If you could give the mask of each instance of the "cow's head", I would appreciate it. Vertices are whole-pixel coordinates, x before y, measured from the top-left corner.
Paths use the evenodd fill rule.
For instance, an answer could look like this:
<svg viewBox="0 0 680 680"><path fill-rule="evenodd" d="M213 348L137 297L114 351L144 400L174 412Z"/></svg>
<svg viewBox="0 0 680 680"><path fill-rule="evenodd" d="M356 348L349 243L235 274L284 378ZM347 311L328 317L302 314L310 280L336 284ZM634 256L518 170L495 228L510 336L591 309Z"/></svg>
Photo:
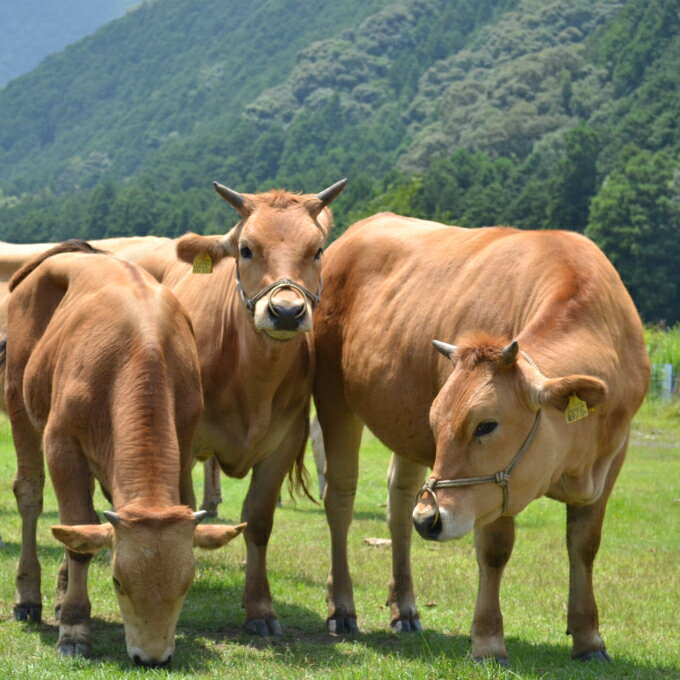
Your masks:
<svg viewBox="0 0 680 680"><path fill-rule="evenodd" d="M209 257L213 265L226 257L235 257L237 284L243 303L251 313L257 330L276 340L289 340L312 328L312 312L321 291L321 254L332 224L331 214L327 207L340 193L346 184L346 180L341 180L318 194L303 195L282 191L259 194L240 194L215 182L216 191L241 215L241 221L219 241L189 233L177 242L177 257L187 262L195 262L197 257Z"/></svg>
<svg viewBox="0 0 680 680"><path fill-rule="evenodd" d="M422 488L413 512L414 525L423 537L440 541L461 537L475 527L490 523L503 514L516 515L533 499L544 494L552 483L556 467L557 437L569 436L560 427L558 419L550 418L549 410L564 412L571 396L575 395L592 409L607 397L607 387L603 381L593 376L575 375L548 379L541 374L529 356L520 351L517 342L509 342L481 336L457 347L435 341L435 347L453 361L454 369L431 406L430 420L436 443L436 455L430 485L434 482L434 489ZM544 415L541 423L538 411Z"/></svg>
<svg viewBox="0 0 680 680"><path fill-rule="evenodd" d="M195 564L192 546L210 549L219 548L241 533L246 525L199 525L206 512L193 513L186 505L157 510L128 506L116 512L104 512L109 524L96 525L54 526L52 532L70 551L93 554L106 547L112 551L113 583L119 603L125 631L127 651L131 659L139 665L157 666L169 663L175 650L175 628L185 596L194 578Z"/></svg>

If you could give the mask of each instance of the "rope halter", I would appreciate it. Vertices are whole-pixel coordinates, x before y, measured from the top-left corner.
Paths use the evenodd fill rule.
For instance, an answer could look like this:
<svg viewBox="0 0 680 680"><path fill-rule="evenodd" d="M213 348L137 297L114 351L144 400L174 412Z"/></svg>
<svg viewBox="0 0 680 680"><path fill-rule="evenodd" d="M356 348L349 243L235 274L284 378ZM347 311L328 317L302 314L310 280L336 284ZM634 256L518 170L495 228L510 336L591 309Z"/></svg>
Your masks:
<svg viewBox="0 0 680 680"><path fill-rule="evenodd" d="M239 294L244 304L252 316L255 312L255 307L258 301L269 293L273 293L268 302L268 307L271 314L275 317L281 316L272 304L271 298L276 291L284 289L290 289L296 291L303 299L307 298L314 309L319 303L322 285L320 280L316 294L292 279L287 277L276 281L268 285L262 289L251 298L247 296L241 283L239 267L237 262L236 269L236 283ZM305 308L303 307L295 318L301 318L305 313Z"/></svg>
<svg viewBox="0 0 680 680"><path fill-rule="evenodd" d="M429 493L433 500L435 507L435 524L439 519L440 514L438 501L435 491L443 488L464 487L488 483L494 483L502 488L503 496L502 516L506 514L509 502L509 482L511 473L528 449L536 435L541 418L541 408L536 413L535 420L529 433L518 451L508 465L503 470L490 475L450 480L439 480L431 478L426 481L419 491L416 497L416 504L424 493Z"/></svg>

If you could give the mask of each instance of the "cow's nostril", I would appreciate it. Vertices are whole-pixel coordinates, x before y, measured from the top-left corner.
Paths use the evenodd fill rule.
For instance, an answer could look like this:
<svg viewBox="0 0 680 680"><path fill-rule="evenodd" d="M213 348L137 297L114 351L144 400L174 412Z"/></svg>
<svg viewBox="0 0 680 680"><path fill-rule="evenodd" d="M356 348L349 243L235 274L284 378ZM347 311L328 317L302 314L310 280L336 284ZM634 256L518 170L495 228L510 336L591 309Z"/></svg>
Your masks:
<svg viewBox="0 0 680 680"><path fill-rule="evenodd" d="M296 330L299 325L306 310L306 306L304 301L287 304L280 304L270 301L269 306L269 313L277 329L282 330Z"/></svg>
<svg viewBox="0 0 680 680"><path fill-rule="evenodd" d="M442 523L440 513L433 510L426 514L421 514L417 517L414 516L413 521L415 527L418 533L424 538L428 540L437 540L438 537L442 530Z"/></svg>
<svg viewBox="0 0 680 680"><path fill-rule="evenodd" d="M136 654L133 656L133 660L135 664L140 666L144 664L143 663L139 655L137 654Z"/></svg>

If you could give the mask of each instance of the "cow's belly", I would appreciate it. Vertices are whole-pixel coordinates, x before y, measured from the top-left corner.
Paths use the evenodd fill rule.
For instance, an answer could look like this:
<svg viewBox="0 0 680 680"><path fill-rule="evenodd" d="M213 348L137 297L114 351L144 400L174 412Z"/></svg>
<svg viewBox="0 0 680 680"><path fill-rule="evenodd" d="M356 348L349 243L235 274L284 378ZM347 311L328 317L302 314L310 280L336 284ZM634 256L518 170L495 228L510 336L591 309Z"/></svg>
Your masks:
<svg viewBox="0 0 680 680"><path fill-rule="evenodd" d="M196 430L193 442L194 455L200 460L212 456L217 459L223 472L233 478L244 478L254 466L280 450L287 438L294 435L294 429L303 423L304 414L300 409L298 414L281 415L266 423L257 424L255 417L247 423L241 421L236 417L210 418L208 413L200 420Z"/></svg>
<svg viewBox="0 0 680 680"><path fill-rule="evenodd" d="M432 400L426 385L415 375L405 375L403 371L397 370L395 366L387 363L373 367L370 372L381 379L366 379L367 373L362 367L357 371L350 371L345 374L346 395L351 409L386 447L403 457L428 466L433 465L435 453L435 443L429 423L429 411Z"/></svg>

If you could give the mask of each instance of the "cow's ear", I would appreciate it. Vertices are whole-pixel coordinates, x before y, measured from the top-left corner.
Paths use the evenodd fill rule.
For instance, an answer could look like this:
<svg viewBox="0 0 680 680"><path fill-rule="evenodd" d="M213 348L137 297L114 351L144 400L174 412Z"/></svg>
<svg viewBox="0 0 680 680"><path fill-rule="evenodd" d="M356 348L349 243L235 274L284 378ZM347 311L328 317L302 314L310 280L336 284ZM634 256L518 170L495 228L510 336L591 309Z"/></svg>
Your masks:
<svg viewBox="0 0 680 680"><path fill-rule="evenodd" d="M55 538L64 544L69 550L79 553L95 554L101 550L112 547L113 536L114 530L112 525L107 523L99 525L59 525L50 527Z"/></svg>
<svg viewBox="0 0 680 680"><path fill-rule="evenodd" d="M236 526L226 525L198 525L195 529L193 541L193 546L205 549L216 549L225 545L240 534L246 527L248 523L242 523Z"/></svg>
<svg viewBox="0 0 680 680"><path fill-rule="evenodd" d="M326 238L333 227L333 217L331 211L327 208L323 208L320 213L316 217L316 221L323 233Z"/></svg>
<svg viewBox="0 0 680 680"><path fill-rule="evenodd" d="M212 264L216 264L230 254L225 247L223 238L218 236L204 236L192 233L188 233L178 240L176 246L176 253L179 260L193 264L197 258L202 258L209 257Z"/></svg>
<svg viewBox="0 0 680 680"><path fill-rule="evenodd" d="M545 380L538 391L538 400L540 405L551 406L563 411L568 407L570 396L575 395L587 404L588 408L593 408L604 401L607 397L608 389L606 383L595 377L583 375L571 375L564 377Z"/></svg>

